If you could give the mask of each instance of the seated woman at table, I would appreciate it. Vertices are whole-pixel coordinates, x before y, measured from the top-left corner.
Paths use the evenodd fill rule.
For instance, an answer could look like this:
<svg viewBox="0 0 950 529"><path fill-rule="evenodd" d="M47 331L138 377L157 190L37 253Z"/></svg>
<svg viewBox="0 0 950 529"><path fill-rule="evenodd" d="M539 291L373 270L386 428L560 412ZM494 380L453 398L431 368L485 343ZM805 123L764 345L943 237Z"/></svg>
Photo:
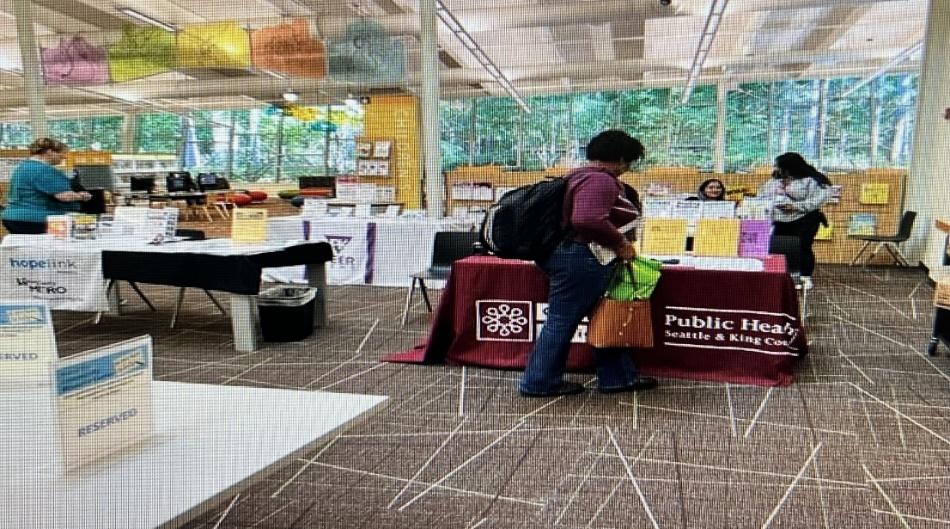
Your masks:
<svg viewBox="0 0 950 529"><path fill-rule="evenodd" d="M697 191L697 196L700 201L721 201L725 200L726 190L724 183L720 179L712 178L704 181L699 187Z"/></svg>
<svg viewBox="0 0 950 529"><path fill-rule="evenodd" d="M774 198L772 213L774 235L785 236L794 236L799 238L801 257L801 273L802 289L813 289L812 277L815 266L815 258L812 246L820 224L827 224L827 220L819 208L830 199L830 188L831 182L828 177L813 167L799 153L789 152L778 156L775 160L775 170L772 178L760 188L758 196L770 197Z"/></svg>
<svg viewBox="0 0 950 529"><path fill-rule="evenodd" d="M563 208L565 223L572 230L572 236L560 244L549 257L537 263L549 278L548 311L547 320L531 352L519 388L521 395L528 397L549 397L581 393L584 385L563 380L571 341L579 324L585 316L589 315L607 288L614 269L614 262L603 266L588 246L593 242L613 250L619 260L629 260L635 257L634 247L618 229L636 219L640 212L631 202L618 177L629 169L631 164L644 156L644 146L623 131L611 130L600 133L591 140L587 147L588 164L569 173ZM599 392L610 393L649 389L657 385L656 379L639 376L629 349L594 349Z"/></svg>
<svg viewBox="0 0 950 529"><path fill-rule="evenodd" d="M35 140L29 147L31 158L20 163L14 170L11 177L7 206L3 213L2 224L10 234L41 234L46 232L46 216L59 215L80 210L79 202L88 201L92 196L86 191L73 191L71 180L55 166L61 163L68 148L63 142L47 138Z"/></svg>

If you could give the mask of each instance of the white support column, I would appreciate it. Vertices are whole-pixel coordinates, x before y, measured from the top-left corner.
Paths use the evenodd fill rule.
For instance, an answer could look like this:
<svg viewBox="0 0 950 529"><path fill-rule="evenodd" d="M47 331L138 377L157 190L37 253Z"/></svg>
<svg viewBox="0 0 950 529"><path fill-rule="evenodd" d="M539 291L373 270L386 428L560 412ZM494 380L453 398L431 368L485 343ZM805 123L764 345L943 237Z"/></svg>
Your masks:
<svg viewBox="0 0 950 529"><path fill-rule="evenodd" d="M943 0L930 0L929 6L923 58L919 83L916 120L911 164L907 185L905 209L918 212L913 235L905 244L904 252L912 263L923 262L932 273L941 269L945 234L933 228L934 218L950 218L950 182L945 169L950 161L950 122L944 116L945 110L950 107L950 27L947 23L950 18L950 2Z"/></svg>
<svg viewBox="0 0 950 529"><path fill-rule="evenodd" d="M438 42L438 22L435 0L419 0L421 48L421 68L422 80L421 115L426 205L429 217L442 217L444 213L444 179L442 173L440 142L439 97L440 88L439 77Z"/></svg>
<svg viewBox="0 0 950 529"><path fill-rule="evenodd" d="M235 110L230 110L229 115L228 148L227 154L226 171L227 177L229 181L233 181L234 177L233 173L234 169L235 145L236 133L236 125Z"/></svg>
<svg viewBox="0 0 950 529"><path fill-rule="evenodd" d="M728 89L727 82L721 81L717 85L717 117L715 134L714 157L714 171L721 174L725 172L726 144L727 107Z"/></svg>
<svg viewBox="0 0 950 529"><path fill-rule="evenodd" d="M137 131L138 127L138 113L133 111L124 114L121 132L121 152L131 153L135 152Z"/></svg>
<svg viewBox="0 0 950 529"><path fill-rule="evenodd" d="M33 5L32 0L14 0L14 13L16 21L18 41L21 52L26 98L30 113L30 120L33 139L46 137L48 132L45 99L45 86L42 73L38 48L35 37L33 21Z"/></svg>
<svg viewBox="0 0 950 529"><path fill-rule="evenodd" d="M878 163L878 157L880 138L880 122L881 112L878 95L880 93L881 81L881 77L871 83L869 94L870 120L870 133L869 152L870 166L875 167Z"/></svg>

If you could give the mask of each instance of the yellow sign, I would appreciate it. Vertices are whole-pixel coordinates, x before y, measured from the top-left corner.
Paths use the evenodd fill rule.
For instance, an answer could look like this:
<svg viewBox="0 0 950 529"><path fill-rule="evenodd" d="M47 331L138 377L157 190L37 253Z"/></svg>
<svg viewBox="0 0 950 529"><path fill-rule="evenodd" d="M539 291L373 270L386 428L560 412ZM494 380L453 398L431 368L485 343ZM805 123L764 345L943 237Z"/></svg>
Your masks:
<svg viewBox="0 0 950 529"><path fill-rule="evenodd" d="M644 220L641 252L646 255L682 255L685 250L687 235L687 219L648 218Z"/></svg>
<svg viewBox="0 0 950 529"><path fill-rule="evenodd" d="M250 40L247 32L237 23L233 21L186 25L178 33L178 68L249 68L251 64Z"/></svg>
<svg viewBox="0 0 950 529"><path fill-rule="evenodd" d="M884 205L888 203L889 199L889 191L890 185L887 183L864 183L861 187L861 191L859 201L861 204Z"/></svg>
<svg viewBox="0 0 950 529"><path fill-rule="evenodd" d="M389 176L395 179L397 189L395 202L400 202L405 208L417 208L421 206L420 184L422 180L420 155L421 151L421 133L417 98L410 96L373 96L370 104L365 106L364 123L364 134L366 138L389 138L393 140L391 147L394 155L390 157Z"/></svg>
<svg viewBox="0 0 950 529"><path fill-rule="evenodd" d="M67 167L86 166L106 166L112 164L112 160L111 153L100 151L67 151L65 158L65 163Z"/></svg>
<svg viewBox="0 0 950 529"><path fill-rule="evenodd" d="M290 116L302 122L310 122L316 120L318 116L318 112L315 108L296 105L292 105L286 108Z"/></svg>
<svg viewBox="0 0 950 529"><path fill-rule="evenodd" d="M710 256L733 257L738 256L738 247L741 219L699 219L694 236L694 255L699 256Z"/></svg>
<svg viewBox="0 0 950 529"><path fill-rule="evenodd" d="M235 209L233 217L231 237L234 242L243 243L261 243L266 240L267 224L267 210L263 209Z"/></svg>
<svg viewBox="0 0 950 529"><path fill-rule="evenodd" d="M834 224L829 220L827 227L823 225L819 226L815 239L816 240L825 240L829 241L833 239L834 228Z"/></svg>

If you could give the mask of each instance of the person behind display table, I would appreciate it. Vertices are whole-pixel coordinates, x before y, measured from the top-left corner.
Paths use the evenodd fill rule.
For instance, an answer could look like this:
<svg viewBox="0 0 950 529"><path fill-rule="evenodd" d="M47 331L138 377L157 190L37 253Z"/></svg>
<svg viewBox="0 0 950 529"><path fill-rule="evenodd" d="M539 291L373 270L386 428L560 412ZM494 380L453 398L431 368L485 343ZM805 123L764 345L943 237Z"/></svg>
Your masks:
<svg viewBox="0 0 950 529"><path fill-rule="evenodd" d="M571 341L581 320L590 313L607 288L615 267L614 263L603 265L592 253L589 244L593 242L612 250L621 261L635 258L635 249L618 229L636 219L640 212L627 197L630 191L617 178L629 169L631 163L643 157L644 149L641 143L622 131L610 130L596 135L587 146L587 158L590 163L569 173L563 206L564 227L572 233L546 258L537 263L549 279L548 310L547 320L531 352L519 386L520 394L527 397L549 397L581 393L584 389L583 385L563 380ZM594 349L599 391L609 393L648 389L657 386L656 379L638 376L629 349Z"/></svg>
<svg viewBox="0 0 950 529"><path fill-rule="evenodd" d="M721 201L725 200L726 190L724 183L720 179L712 178L704 181L699 187L697 191L697 196L700 201Z"/></svg>
<svg viewBox="0 0 950 529"><path fill-rule="evenodd" d="M84 191L74 191L70 178L55 166L61 163L68 148L63 142L47 138L35 140L29 147L30 158L20 163L14 170L11 177L7 206L3 213L2 224L10 234L41 234L46 232L46 220L47 216L79 211L79 202L88 201L92 196Z"/></svg>
<svg viewBox="0 0 950 529"><path fill-rule="evenodd" d="M830 188L831 182L828 177L809 164L799 153L787 152L775 158L775 169L770 180L759 189L759 196L771 197L775 200L772 212L774 235L798 237L800 242L802 287L808 289L813 287L812 277L815 266L815 258L812 246L820 224L827 225L827 220L819 208L831 197Z"/></svg>

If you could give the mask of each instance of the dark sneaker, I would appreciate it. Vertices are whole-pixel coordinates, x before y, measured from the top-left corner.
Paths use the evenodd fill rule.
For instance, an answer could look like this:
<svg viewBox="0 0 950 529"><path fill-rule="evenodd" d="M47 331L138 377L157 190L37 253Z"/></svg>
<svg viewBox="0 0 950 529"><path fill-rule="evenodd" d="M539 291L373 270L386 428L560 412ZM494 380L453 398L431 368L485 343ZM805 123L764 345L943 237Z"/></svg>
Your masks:
<svg viewBox="0 0 950 529"><path fill-rule="evenodd" d="M554 390L549 392L541 393L528 392L523 390L519 390L520 394L525 397L537 398L552 397L556 397L583 393L585 389L583 385L577 383L564 381L561 385Z"/></svg>
<svg viewBox="0 0 950 529"><path fill-rule="evenodd" d="M658 386L658 381L652 377L638 377L638 379L633 383L627 386L616 388L599 388L598 391L605 394L642 391L652 389Z"/></svg>

